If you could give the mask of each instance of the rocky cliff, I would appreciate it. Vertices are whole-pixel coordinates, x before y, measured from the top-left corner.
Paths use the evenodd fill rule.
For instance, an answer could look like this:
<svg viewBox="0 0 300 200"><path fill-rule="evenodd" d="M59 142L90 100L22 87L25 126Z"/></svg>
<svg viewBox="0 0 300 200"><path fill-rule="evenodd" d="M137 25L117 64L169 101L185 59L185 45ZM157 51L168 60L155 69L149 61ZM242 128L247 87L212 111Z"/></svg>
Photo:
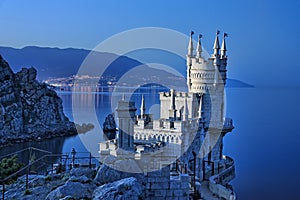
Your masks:
<svg viewBox="0 0 300 200"><path fill-rule="evenodd" d="M13 73L7 62L0 56L0 146L9 143L14 143L38 139L49 138L57 136L70 135L76 134L76 130L74 124L63 114L62 101L58 96L55 91L51 90L46 84L38 82L36 79L37 71L33 68L28 69L24 68L18 73Z"/></svg>

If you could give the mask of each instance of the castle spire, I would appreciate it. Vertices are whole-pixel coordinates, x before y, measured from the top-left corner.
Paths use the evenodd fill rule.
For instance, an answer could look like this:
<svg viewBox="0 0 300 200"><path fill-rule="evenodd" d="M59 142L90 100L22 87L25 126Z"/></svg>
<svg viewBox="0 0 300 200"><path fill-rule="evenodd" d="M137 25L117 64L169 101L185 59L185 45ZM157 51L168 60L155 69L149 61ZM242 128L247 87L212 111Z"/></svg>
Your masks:
<svg viewBox="0 0 300 200"><path fill-rule="evenodd" d="M188 117L188 113L189 115L188 110L187 97L185 97L184 107L183 114L183 121L187 121Z"/></svg>
<svg viewBox="0 0 300 200"><path fill-rule="evenodd" d="M171 99L169 113L169 118L174 119L175 121L176 117L176 113L177 109L176 111L175 98L175 90L173 89L171 89L170 92Z"/></svg>
<svg viewBox="0 0 300 200"><path fill-rule="evenodd" d="M197 57L200 58L202 53L202 47L201 42L202 34L199 34L198 38L197 51Z"/></svg>
<svg viewBox="0 0 300 200"><path fill-rule="evenodd" d="M192 37L194 33L195 32L191 31L190 36L190 38L188 48L188 55L186 56L193 57L193 53L194 49L193 45L193 41Z"/></svg>
<svg viewBox="0 0 300 200"><path fill-rule="evenodd" d="M176 110L174 109L176 109L175 102L175 90L173 89L170 90L171 94L171 98L170 109Z"/></svg>
<svg viewBox="0 0 300 200"><path fill-rule="evenodd" d="M146 111L145 104L144 95L142 95L141 108L140 107L141 114L141 118L144 118L145 114L145 109Z"/></svg>
<svg viewBox="0 0 300 200"><path fill-rule="evenodd" d="M224 33L222 42L221 53L221 58L225 58L226 56L226 50L227 52L225 37L228 37L228 34L226 33Z"/></svg>
<svg viewBox="0 0 300 200"><path fill-rule="evenodd" d="M216 39L215 40L213 50L214 48L214 55L216 58L219 54L220 47L219 42L219 40L218 36L220 32L221 31L217 30L216 35Z"/></svg>

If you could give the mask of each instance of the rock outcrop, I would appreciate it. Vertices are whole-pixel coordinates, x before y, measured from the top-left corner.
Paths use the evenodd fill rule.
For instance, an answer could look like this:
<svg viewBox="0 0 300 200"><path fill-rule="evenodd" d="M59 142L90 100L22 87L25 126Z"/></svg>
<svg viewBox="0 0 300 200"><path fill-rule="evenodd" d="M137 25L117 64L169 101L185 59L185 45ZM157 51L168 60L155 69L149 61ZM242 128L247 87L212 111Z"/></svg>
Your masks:
<svg viewBox="0 0 300 200"><path fill-rule="evenodd" d="M23 68L20 72L14 73L13 72L6 61L5 61L0 54L0 146L9 143L14 143L33 140L38 138L42 139L45 138L49 138L57 136L72 135L77 133L74 123L70 122L63 112L62 101L55 91L49 88L47 84L38 82L36 79L37 71L33 68Z"/></svg>
<svg viewBox="0 0 300 200"><path fill-rule="evenodd" d="M96 170L91 169L79 168L75 168L77 169L72 169L72 171L68 173L55 174L51 174L47 176L39 175L28 175L28 184L29 188L26 191L26 174L18 178L17 181L12 184L5 186L6 190L5 195L5 199L9 200L16 199L20 200L43 199L49 200L68 199L76 200L87 199L91 199L93 192L97 187L96 183L93 180ZM0 191L2 194L2 187L0 187Z"/></svg>
<svg viewBox="0 0 300 200"><path fill-rule="evenodd" d="M105 122L103 124L103 129L104 135L106 140L110 140L115 139L116 135L116 129L117 131L116 123L114 118L114 114L113 113L106 116L108 117L105 118Z"/></svg>
<svg viewBox="0 0 300 200"><path fill-rule="evenodd" d="M71 177L64 185L60 186L51 192L47 195L46 200L49 200L60 199L68 197L72 197L72 199L91 199L92 195L93 192L96 187L96 185L91 182L88 181L92 181L85 176L81 176L83 177Z"/></svg>
<svg viewBox="0 0 300 200"><path fill-rule="evenodd" d="M114 182L119 180L122 179L133 177L135 178L141 183L145 182L144 175L141 173L130 173L116 170L104 164L102 164L97 173L94 180L99 184L101 185Z"/></svg>
<svg viewBox="0 0 300 200"><path fill-rule="evenodd" d="M111 183L103 185L95 189L93 193L93 200L113 200L111 199L118 200L127 200L125 199L135 200L144 199L144 195L143 193L144 187L138 182L136 178L132 177L127 178L117 181Z"/></svg>

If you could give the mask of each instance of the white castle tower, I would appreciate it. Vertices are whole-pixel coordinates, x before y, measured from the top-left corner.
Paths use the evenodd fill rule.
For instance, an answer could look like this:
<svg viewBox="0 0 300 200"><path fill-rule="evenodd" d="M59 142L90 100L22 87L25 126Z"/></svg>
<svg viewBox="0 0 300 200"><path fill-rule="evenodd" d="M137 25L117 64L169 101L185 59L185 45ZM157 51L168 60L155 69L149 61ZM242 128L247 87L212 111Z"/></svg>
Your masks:
<svg viewBox="0 0 300 200"><path fill-rule="evenodd" d="M118 102L118 106L116 110L117 111L119 128L118 143L118 147L124 150L129 151L134 151L134 140L133 136L134 132L133 128L135 116L135 111L137 110L135 107L135 103L130 101L129 102L125 100L125 98L122 99L122 100Z"/></svg>
<svg viewBox="0 0 300 200"><path fill-rule="evenodd" d="M222 187L235 177L235 172L234 163L232 159L223 155L223 137L234 128L231 118L225 118L224 107L224 88L227 76L226 33L223 35L221 48L219 38L220 31L216 31L216 36L213 47L213 54L206 60L202 55L201 34L199 34L196 51L194 51L193 38L194 32L191 31L186 59L187 69L187 80L188 92L179 92L172 89L168 92L160 92L160 119L154 120L151 114L146 114L145 100L143 95L140 107L140 115L135 115L136 109L133 102L128 102L123 99L119 102L117 110L119 121L119 138L115 141L108 141L106 144L100 143L100 156L116 155L115 151L120 148L128 152L131 163L137 163L135 169L139 168L146 174L145 178L147 187L147 194L154 194L155 198L162 194L160 187L151 187L162 177L167 184L162 184L163 189L168 190L161 199L171 198L186 199L190 196L182 195L193 191L192 196L200 191L200 186L202 181L210 179L214 180L211 187L212 192L223 198L228 199L233 198L234 194L232 190ZM185 174L192 177L180 179L181 184L186 181L191 188L171 188L172 183L177 181L171 179L170 170L176 175L181 176ZM166 169L166 166L170 166L168 170L153 179L149 172L159 169ZM166 194L174 194L172 190L184 190L179 196L169 196ZM111 166L118 167L124 160L124 153L123 158Z"/></svg>

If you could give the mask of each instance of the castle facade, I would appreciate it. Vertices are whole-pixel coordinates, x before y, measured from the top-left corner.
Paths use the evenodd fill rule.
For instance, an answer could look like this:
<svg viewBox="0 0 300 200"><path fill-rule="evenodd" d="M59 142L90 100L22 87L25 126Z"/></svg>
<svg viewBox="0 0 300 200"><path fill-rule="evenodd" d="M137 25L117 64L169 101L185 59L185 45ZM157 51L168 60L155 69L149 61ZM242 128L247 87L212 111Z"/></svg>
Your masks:
<svg viewBox="0 0 300 200"><path fill-rule="evenodd" d="M118 138L100 143L100 157L102 162L119 171L143 174L147 198L152 199L199 199L206 196L202 191L202 187L208 187L210 191L220 197L227 199L235 199L235 195L229 183L235 176L235 168L233 159L223 154L223 137L234 128L232 119L226 117L224 109L224 91L227 75L227 64L226 33L224 33L220 47L219 36L219 30L217 32L212 55L206 60L202 55L201 34L198 38L197 46L195 52L192 38L195 33L191 32L186 60L187 66L187 80L188 92L182 92L172 89L168 92L160 92L160 119L153 120L152 114L146 112L144 96L142 98L139 115L136 114L135 102L128 101L124 98L119 101L116 111L118 118Z"/></svg>

